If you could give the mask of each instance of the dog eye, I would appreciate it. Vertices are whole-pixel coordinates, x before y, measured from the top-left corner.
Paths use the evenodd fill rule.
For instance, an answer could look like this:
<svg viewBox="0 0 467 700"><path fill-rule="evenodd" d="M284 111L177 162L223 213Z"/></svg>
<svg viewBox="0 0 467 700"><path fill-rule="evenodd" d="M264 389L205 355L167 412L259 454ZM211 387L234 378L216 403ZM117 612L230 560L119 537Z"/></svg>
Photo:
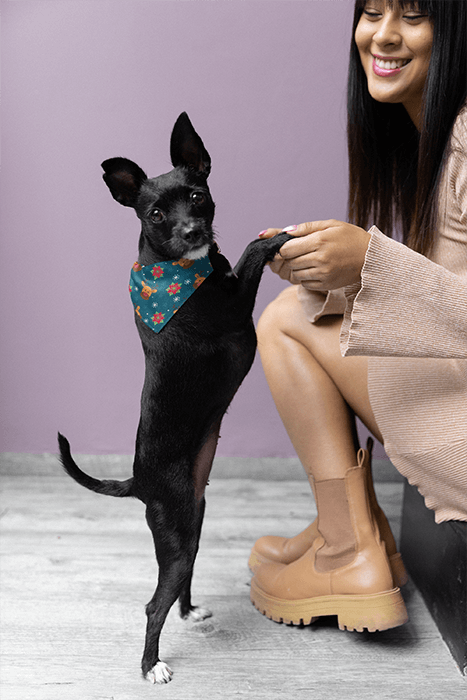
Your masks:
<svg viewBox="0 0 467 700"><path fill-rule="evenodd" d="M205 203L206 198L204 194L200 192L195 192L191 195L192 201L196 204L201 205Z"/></svg>
<svg viewBox="0 0 467 700"><path fill-rule="evenodd" d="M151 216L152 220L157 223L159 223L164 219L164 215L162 211L161 210L156 208L152 211Z"/></svg>

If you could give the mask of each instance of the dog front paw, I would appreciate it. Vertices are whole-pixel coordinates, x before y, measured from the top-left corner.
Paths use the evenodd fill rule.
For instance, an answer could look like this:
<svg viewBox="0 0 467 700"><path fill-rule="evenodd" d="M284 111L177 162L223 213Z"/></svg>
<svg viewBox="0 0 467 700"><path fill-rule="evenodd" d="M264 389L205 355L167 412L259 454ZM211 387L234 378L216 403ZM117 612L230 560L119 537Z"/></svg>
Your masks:
<svg viewBox="0 0 467 700"><path fill-rule="evenodd" d="M264 246L266 250L266 258L268 262L272 261L275 256L279 251L282 246L289 240L294 237L287 233L280 233L275 236L269 239L265 239L260 241Z"/></svg>
<svg viewBox="0 0 467 700"><path fill-rule="evenodd" d="M145 678L150 682L154 684L167 684L172 680L173 672L168 665L161 661L158 661L156 665L146 674Z"/></svg>

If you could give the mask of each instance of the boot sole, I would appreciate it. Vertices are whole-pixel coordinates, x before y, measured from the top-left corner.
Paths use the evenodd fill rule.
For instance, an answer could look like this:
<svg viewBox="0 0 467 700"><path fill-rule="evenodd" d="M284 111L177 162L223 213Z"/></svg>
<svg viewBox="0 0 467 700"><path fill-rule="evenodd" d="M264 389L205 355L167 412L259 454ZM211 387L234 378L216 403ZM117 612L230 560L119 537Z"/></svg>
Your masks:
<svg viewBox="0 0 467 700"><path fill-rule="evenodd" d="M334 595L298 600L285 600L273 597L261 590L253 578L251 585L251 600L254 606L264 615L275 622L296 625L310 625L320 616L337 616L340 630L363 632L365 628L370 632L382 631L399 626L407 622L408 617L404 601L398 588L372 595Z"/></svg>
<svg viewBox="0 0 467 700"><path fill-rule="evenodd" d="M388 558L395 586L400 588L408 583L408 575L406 570L400 553L396 553ZM259 566L263 564L278 563L277 560L271 559L257 553L253 548L249 557L248 565L253 574L255 573Z"/></svg>

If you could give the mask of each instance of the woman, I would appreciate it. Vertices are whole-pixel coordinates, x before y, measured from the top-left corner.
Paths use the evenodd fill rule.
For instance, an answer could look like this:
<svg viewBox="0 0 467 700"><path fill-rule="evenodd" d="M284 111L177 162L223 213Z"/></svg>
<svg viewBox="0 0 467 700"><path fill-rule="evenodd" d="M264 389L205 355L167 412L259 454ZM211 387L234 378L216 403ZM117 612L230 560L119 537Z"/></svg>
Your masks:
<svg viewBox="0 0 467 700"><path fill-rule="evenodd" d="M308 624L319 615L338 615L340 629L383 630L403 624L408 616L398 587L406 581L406 574L384 514L378 506L371 483L370 450L356 450L355 414L384 446L394 465L420 490L439 523L450 519L467 520L467 204L466 9L464 0L440 1L356 0L348 86L349 215L354 224L332 221L306 223L286 228L297 238L286 243L271 268L292 283L265 311L258 326L259 348L266 376L281 417L311 483L318 509L318 519L295 538L262 537L253 547L249 565L255 571L250 596L258 609L272 619ZM403 244L366 225L375 222L388 235L399 229ZM279 229L268 229L259 236L274 236Z"/></svg>

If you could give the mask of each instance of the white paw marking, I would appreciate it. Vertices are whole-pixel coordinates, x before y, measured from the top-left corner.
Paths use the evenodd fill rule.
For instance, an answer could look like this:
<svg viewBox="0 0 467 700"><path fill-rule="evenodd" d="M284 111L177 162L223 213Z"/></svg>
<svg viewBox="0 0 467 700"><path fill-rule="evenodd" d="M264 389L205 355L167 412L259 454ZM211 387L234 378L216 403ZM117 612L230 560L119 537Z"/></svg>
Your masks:
<svg viewBox="0 0 467 700"><path fill-rule="evenodd" d="M188 613L187 619L191 620L194 622L199 622L204 620L207 618L212 617L213 613L210 610L199 607L197 607L192 610Z"/></svg>
<svg viewBox="0 0 467 700"><path fill-rule="evenodd" d="M154 684L165 684L169 683L172 679L173 672L168 665L161 661L159 661L146 675L147 680Z"/></svg>

